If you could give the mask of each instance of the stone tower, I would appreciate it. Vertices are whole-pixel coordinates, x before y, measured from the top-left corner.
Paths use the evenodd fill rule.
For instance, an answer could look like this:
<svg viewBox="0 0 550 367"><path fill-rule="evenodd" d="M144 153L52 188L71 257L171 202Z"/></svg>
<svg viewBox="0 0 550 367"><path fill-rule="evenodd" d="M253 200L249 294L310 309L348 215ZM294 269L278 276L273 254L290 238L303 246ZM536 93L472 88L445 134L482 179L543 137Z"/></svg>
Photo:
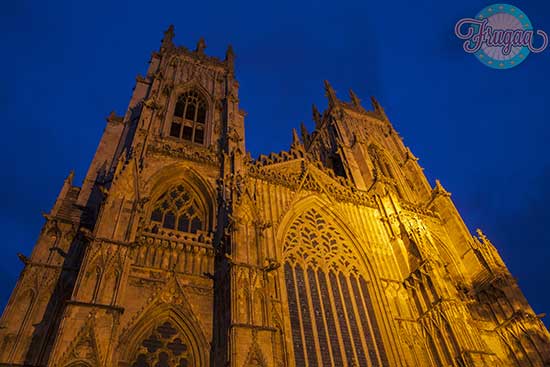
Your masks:
<svg viewBox="0 0 550 367"><path fill-rule="evenodd" d="M0 364L14 366L104 367L249 366L550 366L550 334L533 311L493 245L480 231L472 237L442 184L430 185L411 150L405 146L378 102L372 98L372 110L365 109L351 90L349 103L340 100L330 85L324 82L329 107L322 113L313 107L314 132L294 130L289 150L252 159L246 151L244 140L244 112L239 109L238 85L233 71L234 55L230 46L223 61L206 55L204 39L193 50L173 45L174 27L165 32L159 52L153 52L147 74L138 78L125 116L110 115L95 155L81 187L74 186L72 172L65 181L30 256L18 255L25 266L0 321Z"/></svg>

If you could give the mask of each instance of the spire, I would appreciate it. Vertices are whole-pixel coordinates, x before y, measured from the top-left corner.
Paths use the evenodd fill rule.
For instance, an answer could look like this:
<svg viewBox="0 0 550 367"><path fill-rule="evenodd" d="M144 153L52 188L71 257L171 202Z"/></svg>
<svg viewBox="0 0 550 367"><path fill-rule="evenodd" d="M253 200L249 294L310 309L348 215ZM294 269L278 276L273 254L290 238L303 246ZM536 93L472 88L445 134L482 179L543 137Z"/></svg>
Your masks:
<svg viewBox="0 0 550 367"><path fill-rule="evenodd" d="M384 110L381 106L380 104L374 96L371 96L371 100L373 108L376 113L380 114L383 119L388 120Z"/></svg>
<svg viewBox="0 0 550 367"><path fill-rule="evenodd" d="M292 145L296 145L300 144L300 140L296 129L294 128L293 127L292 132L293 138Z"/></svg>
<svg viewBox="0 0 550 367"><path fill-rule="evenodd" d="M451 195L442 185L440 181L441 180L436 179L435 182L435 187L433 191L433 194L437 196L438 195L450 197Z"/></svg>
<svg viewBox="0 0 550 367"><path fill-rule="evenodd" d="M349 92L350 97L352 105L356 108L362 111L364 111L364 109L361 104L361 101L352 89L350 89Z"/></svg>
<svg viewBox="0 0 550 367"><path fill-rule="evenodd" d="M477 239L474 235L474 242L478 244L477 248L479 252L480 252L478 256L482 256L485 260L485 264L491 264L487 268L490 272L494 272L496 270L503 269L507 272L506 266L496 248L492 243L482 231L480 228L476 230L477 235Z"/></svg>
<svg viewBox="0 0 550 367"><path fill-rule="evenodd" d="M326 79L324 82L326 95L329 101L329 106L331 106L331 107L336 105L340 102L339 101L334 90L330 84Z"/></svg>
<svg viewBox="0 0 550 367"><path fill-rule="evenodd" d="M120 123L123 121L123 117L117 115L115 111L113 109L106 119L107 122L113 124Z"/></svg>
<svg viewBox="0 0 550 367"><path fill-rule="evenodd" d="M234 67L234 62L235 56L232 45L228 45L228 47L226 51L225 60L230 70L233 71Z"/></svg>
<svg viewBox="0 0 550 367"><path fill-rule="evenodd" d="M292 143L290 147L290 151L288 152L297 152L297 151L301 152L300 156L303 157L303 153L305 153L305 148L303 144L298 135L296 128L292 128Z"/></svg>
<svg viewBox="0 0 550 367"><path fill-rule="evenodd" d="M411 147L406 147L406 160L410 160L417 161L419 160L413 153L410 148Z"/></svg>
<svg viewBox="0 0 550 367"><path fill-rule="evenodd" d="M68 185L72 185L74 177L75 172L73 171L75 170L71 170L69 174L65 180L65 181Z"/></svg>
<svg viewBox="0 0 550 367"><path fill-rule="evenodd" d="M201 37L197 43L196 50L194 50L198 53L203 54L206 47L206 43L203 37Z"/></svg>
<svg viewBox="0 0 550 367"><path fill-rule="evenodd" d="M307 145L307 143L309 139L309 134L305 125L303 121L302 121L300 126L301 132L302 141Z"/></svg>
<svg viewBox="0 0 550 367"><path fill-rule="evenodd" d="M74 178L74 170L71 170L70 172L64 181L63 185L53 206L50 212L50 215L54 215L55 216L63 206L64 201L72 187L72 185Z"/></svg>
<svg viewBox="0 0 550 367"><path fill-rule="evenodd" d="M312 104L312 116L317 128L321 123L321 116L315 104Z"/></svg>
<svg viewBox="0 0 550 367"><path fill-rule="evenodd" d="M161 50L172 48L174 46L173 41L173 39L175 35L174 29L174 25L171 24L168 28L164 33L164 37L161 42Z"/></svg>
<svg viewBox="0 0 550 367"><path fill-rule="evenodd" d="M106 119L109 122L113 121L117 118L115 110L112 110Z"/></svg>
<svg viewBox="0 0 550 367"><path fill-rule="evenodd" d="M476 231L477 234L480 240L484 243L490 242L486 236L482 231L482 230L478 228Z"/></svg>
<svg viewBox="0 0 550 367"><path fill-rule="evenodd" d="M375 112L378 112L383 109L380 104L374 96L371 96L371 100L373 108L374 108Z"/></svg>

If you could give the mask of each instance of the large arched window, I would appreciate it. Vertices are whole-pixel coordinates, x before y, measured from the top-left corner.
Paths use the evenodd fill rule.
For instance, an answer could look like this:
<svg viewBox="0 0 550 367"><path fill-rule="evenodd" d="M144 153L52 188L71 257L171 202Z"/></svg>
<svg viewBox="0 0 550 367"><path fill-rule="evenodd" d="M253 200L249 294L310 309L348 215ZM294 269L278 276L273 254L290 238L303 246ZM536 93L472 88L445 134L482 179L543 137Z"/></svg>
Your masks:
<svg viewBox="0 0 550 367"><path fill-rule="evenodd" d="M205 137L206 115L207 117L206 107L206 103L197 91L189 91L180 95L177 100L170 130L170 136L200 144L204 144Z"/></svg>
<svg viewBox="0 0 550 367"><path fill-rule="evenodd" d="M152 231L157 233L159 228L162 228L184 232L197 233L197 231L206 230L206 214L202 206L199 204L194 196L188 192L182 183L171 188L158 198L151 213Z"/></svg>
<svg viewBox="0 0 550 367"><path fill-rule="evenodd" d="M284 270L296 366L386 366L388 363L375 313L369 284L359 269L359 262L347 239L315 210L311 209L297 218L291 226L285 238L284 251L285 262Z"/></svg>

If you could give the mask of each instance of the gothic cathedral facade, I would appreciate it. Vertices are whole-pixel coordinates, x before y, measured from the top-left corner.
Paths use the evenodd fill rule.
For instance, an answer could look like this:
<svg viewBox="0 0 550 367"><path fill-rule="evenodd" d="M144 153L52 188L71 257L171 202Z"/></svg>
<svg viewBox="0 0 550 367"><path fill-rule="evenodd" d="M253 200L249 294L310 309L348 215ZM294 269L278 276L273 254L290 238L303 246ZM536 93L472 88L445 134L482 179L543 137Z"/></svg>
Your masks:
<svg viewBox="0 0 550 367"><path fill-rule="evenodd" d="M81 186L76 186L70 173L49 213L31 256L18 255L25 265L0 321L0 366L119 367L162 367L441 366L550 366L550 333L530 306L493 245L481 231L472 236L446 191L438 181L432 188L413 153L403 143L379 103L372 98L372 109L366 110L351 90L349 103L339 99L328 82L324 83L329 106L323 113L313 107L314 132L294 130L290 149L253 159L245 149L244 112L239 108L238 85L234 73L234 55L230 46L224 60L205 55L203 39L194 50L173 44L173 26L165 32L159 52L153 52L147 74L138 78L125 116L110 115L92 163Z"/></svg>

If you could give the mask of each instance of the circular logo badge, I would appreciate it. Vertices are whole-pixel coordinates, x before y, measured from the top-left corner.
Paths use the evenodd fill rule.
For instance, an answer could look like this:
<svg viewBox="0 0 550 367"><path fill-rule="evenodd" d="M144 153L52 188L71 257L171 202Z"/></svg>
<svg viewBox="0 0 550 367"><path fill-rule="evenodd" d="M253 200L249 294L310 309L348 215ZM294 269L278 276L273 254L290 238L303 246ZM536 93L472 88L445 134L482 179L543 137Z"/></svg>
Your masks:
<svg viewBox="0 0 550 367"><path fill-rule="evenodd" d="M493 40L490 39L485 42L478 51L474 53L479 61L488 66L497 69L507 69L518 65L524 61L530 53L529 47L524 45L518 46L518 42L514 42L513 37L519 37L527 32L533 32L532 24L526 14L515 6L504 4L497 4L486 7L476 15L476 19L480 21L487 21L482 25L473 25L482 37L484 31L480 28L485 27L491 30Z"/></svg>
<svg viewBox="0 0 550 367"><path fill-rule="evenodd" d="M516 7L508 4L494 4L485 8L474 18L462 18L455 24L455 33L458 38L464 41L462 46L465 52L474 54L479 61L489 67L496 69L506 69L514 67L522 63L530 53L542 53L549 45L549 36L542 30L534 31L531 22L525 13Z"/></svg>

